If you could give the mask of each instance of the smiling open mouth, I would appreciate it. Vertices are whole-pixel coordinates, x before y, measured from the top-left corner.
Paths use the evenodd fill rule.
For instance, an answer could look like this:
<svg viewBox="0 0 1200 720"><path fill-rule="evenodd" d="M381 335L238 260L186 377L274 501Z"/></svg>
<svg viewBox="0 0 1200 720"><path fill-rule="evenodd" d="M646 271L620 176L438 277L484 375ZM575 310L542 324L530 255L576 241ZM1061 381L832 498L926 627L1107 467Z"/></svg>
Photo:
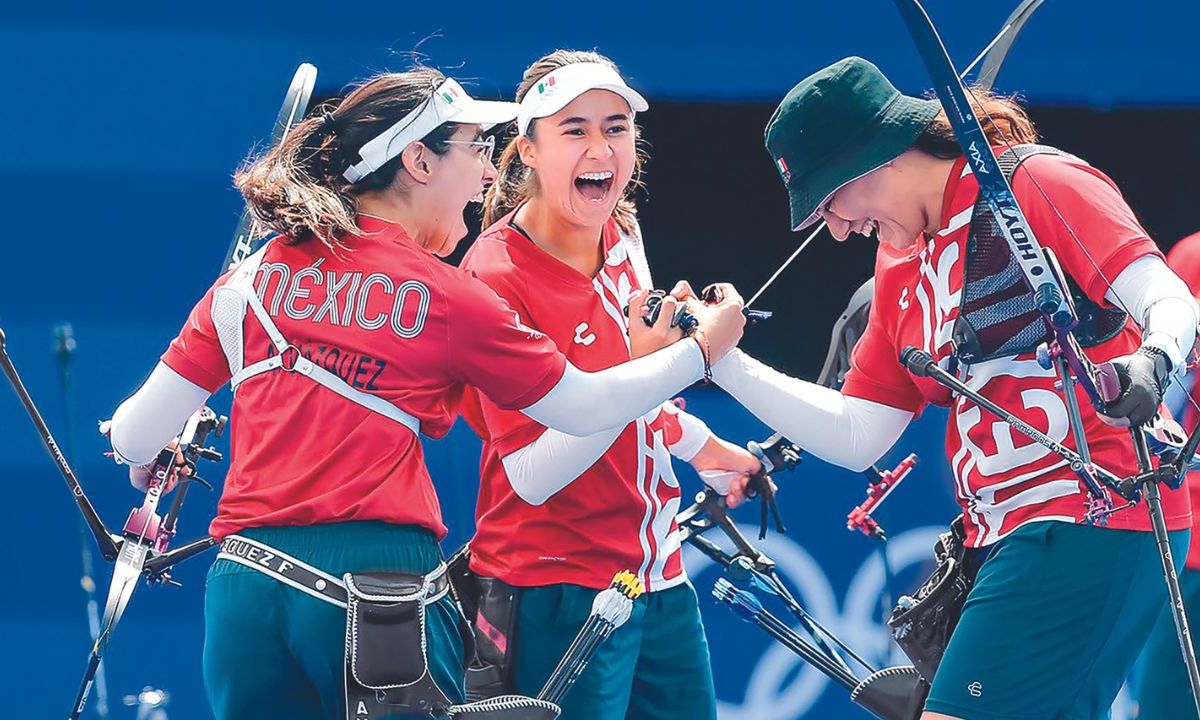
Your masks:
<svg viewBox="0 0 1200 720"><path fill-rule="evenodd" d="M575 179L574 184L582 196L590 202L599 203L605 200L613 183L613 173L609 171L582 173Z"/></svg>

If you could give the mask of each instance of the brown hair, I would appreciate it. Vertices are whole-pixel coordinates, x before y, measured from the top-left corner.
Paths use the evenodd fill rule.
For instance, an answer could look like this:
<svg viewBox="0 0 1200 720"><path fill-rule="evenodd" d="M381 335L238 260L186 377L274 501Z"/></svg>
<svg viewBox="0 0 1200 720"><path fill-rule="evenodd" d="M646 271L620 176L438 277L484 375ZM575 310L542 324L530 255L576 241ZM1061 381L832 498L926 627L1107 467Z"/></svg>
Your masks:
<svg viewBox="0 0 1200 720"><path fill-rule="evenodd" d="M537 181L532 169L524 165L517 149L517 138L515 135L504 148L498 163L498 178L488 189L484 202L483 225L486 228L510 212L536 193ZM600 63L617 70L616 65L608 58L596 52L559 49L542 57L526 68L516 93L516 101L521 102L528 92L543 78L551 72L567 65L582 63ZM641 178L646 158L636 124L633 128L637 147L632 178L613 211L613 217L624 232L633 233L636 221L635 191L642 186ZM537 121L535 120L529 125L528 136L532 139Z"/></svg>
<svg viewBox="0 0 1200 720"><path fill-rule="evenodd" d="M1021 144L1038 142L1039 137L1032 121L1024 108L1019 105L1015 96L1004 96L982 88L973 88L969 95L969 100L990 144ZM941 110L929 124L915 142L913 148L944 159L958 158L962 153L945 111Z"/></svg>
<svg viewBox="0 0 1200 720"><path fill-rule="evenodd" d="M260 236L276 231L295 244L315 239L330 248L344 247L344 237L362 235L356 223L358 195L391 187L403 163L399 155L354 184L342 177L347 168L359 160L358 149L426 102L445 78L436 70L419 66L405 73L382 73L357 84L344 99L328 101L291 129L285 139L239 169L233 179L260 227ZM444 142L456 130L453 124L447 122L422 139L422 143L438 155L449 150Z"/></svg>

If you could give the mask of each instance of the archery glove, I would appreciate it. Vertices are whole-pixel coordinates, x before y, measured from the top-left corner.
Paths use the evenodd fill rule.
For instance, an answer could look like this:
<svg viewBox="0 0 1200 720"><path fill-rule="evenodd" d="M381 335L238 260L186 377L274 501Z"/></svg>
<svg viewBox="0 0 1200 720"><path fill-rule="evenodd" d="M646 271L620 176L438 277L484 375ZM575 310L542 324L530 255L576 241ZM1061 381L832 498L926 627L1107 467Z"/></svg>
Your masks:
<svg viewBox="0 0 1200 720"><path fill-rule="evenodd" d="M1102 412L1109 417L1127 420L1133 426L1145 424L1154 418L1162 401L1163 395L1172 371L1171 362L1163 351L1154 347L1142 346L1133 354L1118 358L1107 364L1119 381L1120 391L1115 398L1106 400Z"/></svg>

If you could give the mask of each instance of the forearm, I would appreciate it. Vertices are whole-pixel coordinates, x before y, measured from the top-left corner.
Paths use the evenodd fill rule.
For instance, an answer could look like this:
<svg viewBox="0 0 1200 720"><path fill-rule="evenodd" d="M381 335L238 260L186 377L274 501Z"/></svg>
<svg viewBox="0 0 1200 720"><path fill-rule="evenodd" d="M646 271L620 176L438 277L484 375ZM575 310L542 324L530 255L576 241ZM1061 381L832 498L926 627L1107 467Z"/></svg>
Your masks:
<svg viewBox="0 0 1200 720"><path fill-rule="evenodd" d="M579 477L602 457L623 430L624 426L581 437L572 436L549 428L535 441L504 456L502 462L511 485L518 496L530 505L540 505Z"/></svg>
<svg viewBox="0 0 1200 720"><path fill-rule="evenodd" d="M782 374L735 349L713 367L714 380L763 422L812 454L828 462L857 471L867 469L895 443L913 416L911 412L858 398L847 397L836 391Z"/></svg>
<svg viewBox="0 0 1200 720"><path fill-rule="evenodd" d="M667 399L703 377L704 361L699 345L690 339L685 339L649 355L597 372L584 372L568 363L562 378L545 396L522 411L529 417L546 426L574 436L588 436L608 429L619 428L659 406Z"/></svg>
<svg viewBox="0 0 1200 720"><path fill-rule="evenodd" d="M110 439L115 456L119 461L133 465L145 465L152 461L180 431L190 416L203 405L209 396L208 391L190 382L160 362L142 386L118 407L113 416L110 431Z"/></svg>

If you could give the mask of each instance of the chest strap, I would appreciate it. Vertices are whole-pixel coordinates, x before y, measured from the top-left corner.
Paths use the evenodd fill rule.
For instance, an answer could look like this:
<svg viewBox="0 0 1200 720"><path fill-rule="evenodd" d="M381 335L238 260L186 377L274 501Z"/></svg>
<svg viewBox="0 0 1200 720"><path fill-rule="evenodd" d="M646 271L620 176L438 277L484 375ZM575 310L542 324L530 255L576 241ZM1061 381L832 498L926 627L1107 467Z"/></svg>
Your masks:
<svg viewBox="0 0 1200 720"><path fill-rule="evenodd" d="M420 431L420 423L417 418L384 399L353 387L340 377L303 356L296 347L285 339L263 304L253 286L253 282L264 255L271 242L241 263L226 283L217 292L234 292L263 328L275 349L276 354L236 370L232 375L230 383L235 392L240 384L251 377L277 369L300 374L336 393L346 399L405 426L418 435ZM228 354L230 346L236 346L240 354L243 348L240 333L242 317L237 317L237 328L224 328L218 325L218 333L234 333L238 336L236 342L221 342ZM231 368L236 366L231 357ZM236 365L241 365L239 355ZM219 300L214 294L214 303Z"/></svg>

